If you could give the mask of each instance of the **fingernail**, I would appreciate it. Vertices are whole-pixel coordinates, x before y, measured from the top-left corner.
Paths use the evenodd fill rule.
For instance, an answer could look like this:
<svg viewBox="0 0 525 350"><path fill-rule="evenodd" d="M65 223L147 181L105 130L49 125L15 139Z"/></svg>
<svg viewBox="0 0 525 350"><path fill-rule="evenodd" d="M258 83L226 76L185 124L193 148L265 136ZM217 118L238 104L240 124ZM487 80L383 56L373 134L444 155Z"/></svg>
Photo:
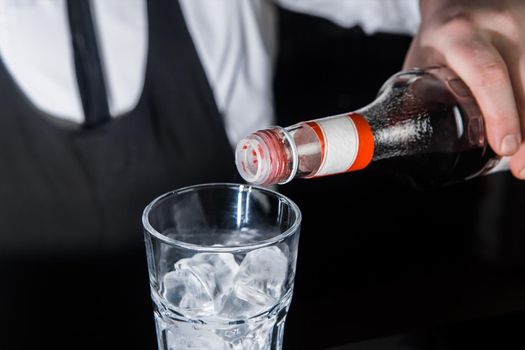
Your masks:
<svg viewBox="0 0 525 350"><path fill-rule="evenodd" d="M500 146L500 152L504 155L511 155L518 151L520 141L519 140L517 135L508 135L503 138L503 139Z"/></svg>
<svg viewBox="0 0 525 350"><path fill-rule="evenodd" d="M521 170L519 174L519 178L522 180L525 180L525 168Z"/></svg>

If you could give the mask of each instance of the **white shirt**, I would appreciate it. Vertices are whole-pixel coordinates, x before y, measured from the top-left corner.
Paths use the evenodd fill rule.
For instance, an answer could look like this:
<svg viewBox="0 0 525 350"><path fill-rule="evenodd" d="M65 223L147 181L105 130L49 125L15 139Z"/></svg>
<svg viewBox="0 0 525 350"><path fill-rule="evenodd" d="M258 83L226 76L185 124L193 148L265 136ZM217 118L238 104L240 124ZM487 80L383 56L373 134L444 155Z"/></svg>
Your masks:
<svg viewBox="0 0 525 350"><path fill-rule="evenodd" d="M229 141L233 146L247 133L270 126L273 120L272 91L273 60L276 47L276 3L289 9L327 18L340 25L347 27L359 25L369 34L380 31L414 34L419 24L418 0L274 0L179 0L185 19L224 121ZM0 0L0 56L15 81L35 106L51 115L79 123L83 121L83 111L76 79L65 0ZM135 107L142 91L147 60L147 8L145 0L90 0L108 94L110 114L116 118Z"/></svg>

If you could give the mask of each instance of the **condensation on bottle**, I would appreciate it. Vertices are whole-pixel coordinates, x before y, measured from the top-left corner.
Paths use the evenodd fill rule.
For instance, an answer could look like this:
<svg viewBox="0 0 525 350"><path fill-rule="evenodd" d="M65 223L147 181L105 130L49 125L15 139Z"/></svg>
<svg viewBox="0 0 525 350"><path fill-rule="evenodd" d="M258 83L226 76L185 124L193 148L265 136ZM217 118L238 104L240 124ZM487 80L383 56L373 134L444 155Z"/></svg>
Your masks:
<svg viewBox="0 0 525 350"><path fill-rule="evenodd" d="M504 161L493 152L486 139L484 122L480 110L468 88L451 70L445 67L433 67L425 69L414 69L400 72L391 77L382 87L377 97L372 103L357 111L303 122L284 128L278 126L255 132L239 142L236 149L236 165L241 176L248 182L261 185L284 184L295 178L312 178L366 169L373 161L381 169L406 176L415 187L427 188L453 183L505 168Z"/></svg>

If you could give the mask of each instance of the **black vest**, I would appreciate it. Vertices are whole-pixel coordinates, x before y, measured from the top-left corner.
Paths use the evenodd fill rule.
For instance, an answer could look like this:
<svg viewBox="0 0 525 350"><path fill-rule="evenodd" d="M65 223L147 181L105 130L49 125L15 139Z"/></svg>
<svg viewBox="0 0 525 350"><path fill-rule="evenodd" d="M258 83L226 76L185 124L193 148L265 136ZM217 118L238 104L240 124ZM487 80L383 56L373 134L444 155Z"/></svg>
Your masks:
<svg viewBox="0 0 525 350"><path fill-rule="evenodd" d="M126 348L147 349L154 344L154 332L141 224L141 212L148 202L158 195L178 187L199 183L232 180L235 173L231 149L211 90L186 27L178 2L173 0L155 0L148 3L149 32L147 66L144 86L138 105L130 112L112 119L99 115L106 122L84 127L63 125L33 106L16 85L3 64L0 68L0 276L0 349L9 349L25 349L37 344L39 348ZM107 113L107 108L94 108Z"/></svg>

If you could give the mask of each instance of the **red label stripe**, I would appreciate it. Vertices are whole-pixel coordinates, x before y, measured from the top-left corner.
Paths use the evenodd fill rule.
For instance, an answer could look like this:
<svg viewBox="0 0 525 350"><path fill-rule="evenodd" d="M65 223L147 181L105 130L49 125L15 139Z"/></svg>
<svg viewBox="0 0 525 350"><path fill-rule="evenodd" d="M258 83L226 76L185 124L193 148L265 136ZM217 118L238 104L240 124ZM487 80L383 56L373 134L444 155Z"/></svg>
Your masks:
<svg viewBox="0 0 525 350"><path fill-rule="evenodd" d="M374 152L374 138L372 130L370 126L364 117L356 113L352 113L347 116L355 123L357 130L359 141L358 153L355 160L353 164L347 171L353 171L360 170L365 168L369 165L372 160Z"/></svg>
<svg viewBox="0 0 525 350"><path fill-rule="evenodd" d="M316 135L319 140L321 147L321 153L322 155L321 164L324 164L326 152L325 148L326 146L324 133L318 123L314 121L309 121L311 122L306 122L307 125L311 127L314 131Z"/></svg>

